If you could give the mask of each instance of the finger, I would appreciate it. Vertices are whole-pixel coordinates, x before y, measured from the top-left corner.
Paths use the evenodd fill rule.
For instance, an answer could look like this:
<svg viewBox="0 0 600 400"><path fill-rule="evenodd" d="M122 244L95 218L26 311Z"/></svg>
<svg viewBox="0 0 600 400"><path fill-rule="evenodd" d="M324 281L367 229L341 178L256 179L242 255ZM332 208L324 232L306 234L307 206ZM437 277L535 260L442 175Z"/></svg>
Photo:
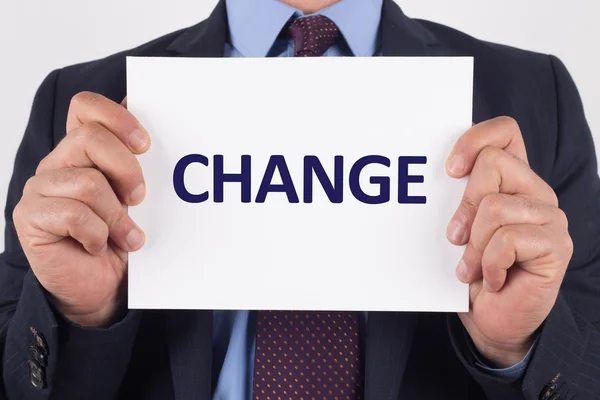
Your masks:
<svg viewBox="0 0 600 400"><path fill-rule="evenodd" d="M102 173L96 169L90 168L69 168L45 171L31 178L26 184L24 190L24 195L41 195L45 197L53 197L66 198L79 201L86 205L105 222L109 230L109 236L117 246L126 251L136 251L144 244L144 234L128 215L126 210L117 198L108 181Z"/></svg>
<svg viewBox="0 0 600 400"><path fill-rule="evenodd" d="M120 200L126 205L137 205L144 199L146 191L142 170L136 157L109 131L103 126L97 123L89 123L77 129L59 143L55 150L40 162L36 174L50 170L68 168L90 168L97 167L106 175Z"/></svg>
<svg viewBox="0 0 600 400"><path fill-rule="evenodd" d="M98 123L102 125L113 134L134 153L139 154L144 152L150 147L150 137L145 129L133 115L122 105L116 103L102 95L90 92L80 92L72 98L67 118L67 134L69 134L83 125L92 122Z"/></svg>
<svg viewBox="0 0 600 400"><path fill-rule="evenodd" d="M465 249L463 257L457 266L456 275L463 283L471 283L483 278L482 265L482 260L484 252L495 233L504 226L524 224L537 225L552 225L557 232L563 232L568 238L568 221L566 215L561 209L533 201L531 198L523 196L514 196L503 194L492 194L485 197L482 202L473 224L469 242Z"/></svg>
<svg viewBox="0 0 600 400"><path fill-rule="evenodd" d="M552 188L531 170L527 165L504 151L494 147L486 147L480 154L471 173L461 202L458 208L447 227L447 237L453 244L462 245L468 242L471 228L480 204L484 197L493 193L518 194L528 196L546 204L557 207L558 203L557 198Z"/></svg>
<svg viewBox="0 0 600 400"><path fill-rule="evenodd" d="M471 229L470 238L465 250L463 258L457 267L456 275L462 282L471 283L482 278L482 257L484 251L495 232L503 226L518 224L529 224L542 225L551 221L566 221L564 214L560 209L536 202L531 197L518 195L519 196L497 193L493 193L484 197L479 207Z"/></svg>
<svg viewBox="0 0 600 400"><path fill-rule="evenodd" d="M22 204L15 210L16 218L25 234L33 238L29 243L34 246L55 243L67 237L71 237L80 243L89 254L97 255L104 251L107 246L108 235L109 231L106 223L87 206L81 202L75 200L63 198L50 198L40 196L33 198L26 204ZM32 227L36 232L31 232Z"/></svg>
<svg viewBox="0 0 600 400"><path fill-rule="evenodd" d="M461 136L456 143L448 158L446 166L448 172L452 177L459 178L463 177L469 174L474 166L480 152L485 148L490 146L505 150L509 154L520 159L528 165L528 160L525 146L521 132L517 123L513 118L504 116L492 119L481 123L474 126Z"/></svg>
<svg viewBox="0 0 600 400"><path fill-rule="evenodd" d="M463 255L456 268L455 275L461 282L470 284L478 281L482 279L483 275L481 264L482 264L482 253L474 249L472 244L470 241L466 246Z"/></svg>
<svg viewBox="0 0 600 400"><path fill-rule="evenodd" d="M122 100L121 105L126 108L127 108L128 103L127 100L127 96Z"/></svg>
<svg viewBox="0 0 600 400"><path fill-rule="evenodd" d="M502 289L506 280L508 270L516 263L522 264L534 260L540 265L549 267L537 269L535 273L543 278L547 278L550 283L553 279L551 263L545 263L543 258L553 253L554 242L548 226L532 225L507 225L496 231L485 250L482 257L483 289L492 292L496 292Z"/></svg>
<svg viewBox="0 0 600 400"><path fill-rule="evenodd" d="M484 197L479 205L478 210L473 222L470 237L471 242L477 250L483 251L489 242L496 230L505 225L524 224L542 225L555 220L563 220L564 214L559 208L542 203L529 196L523 195L512 195L501 193L492 193Z"/></svg>

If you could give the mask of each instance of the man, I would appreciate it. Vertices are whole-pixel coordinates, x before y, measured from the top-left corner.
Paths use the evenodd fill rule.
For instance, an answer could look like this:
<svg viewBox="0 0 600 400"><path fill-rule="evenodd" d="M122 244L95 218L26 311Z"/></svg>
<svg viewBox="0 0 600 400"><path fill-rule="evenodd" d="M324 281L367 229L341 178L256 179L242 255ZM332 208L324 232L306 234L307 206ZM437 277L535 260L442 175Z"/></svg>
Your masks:
<svg viewBox="0 0 600 400"><path fill-rule="evenodd" d="M576 87L564 66L557 58L483 42L437 24L407 18L392 0L222 0L206 21L123 53L50 73L35 96L31 118L17 156L6 209L6 250L0 259L2 393L10 400L62 399L257 399L600 399L600 185L592 140ZM144 153L150 147L150 135L127 110L125 98L125 55L203 57L324 56L475 56L474 126L461 137L450 154L446 168L453 178L470 176L463 200L447 229L451 243L468 245L456 271L458 279L471 285L469 314L204 311L143 311L126 309L127 253L143 247L144 233L127 215L125 206L139 204L145 196L144 175L134 155ZM290 76L289 85L309 85L297 76Z"/></svg>

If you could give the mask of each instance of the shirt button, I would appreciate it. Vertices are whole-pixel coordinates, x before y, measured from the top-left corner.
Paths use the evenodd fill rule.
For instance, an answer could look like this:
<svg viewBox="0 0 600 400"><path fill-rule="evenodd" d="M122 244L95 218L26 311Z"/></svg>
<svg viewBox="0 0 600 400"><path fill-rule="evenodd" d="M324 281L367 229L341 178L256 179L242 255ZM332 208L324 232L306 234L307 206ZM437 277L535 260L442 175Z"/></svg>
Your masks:
<svg viewBox="0 0 600 400"><path fill-rule="evenodd" d="M30 381L33 386L38 389L43 389L45 386L45 373L43 368L37 362L32 360L28 360Z"/></svg>

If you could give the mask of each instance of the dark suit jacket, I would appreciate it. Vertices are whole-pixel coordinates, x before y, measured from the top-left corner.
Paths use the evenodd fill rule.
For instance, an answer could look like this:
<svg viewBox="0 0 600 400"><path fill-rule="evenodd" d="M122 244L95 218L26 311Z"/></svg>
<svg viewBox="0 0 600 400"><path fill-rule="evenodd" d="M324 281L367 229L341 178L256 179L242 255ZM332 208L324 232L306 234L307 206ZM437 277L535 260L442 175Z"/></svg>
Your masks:
<svg viewBox="0 0 600 400"><path fill-rule="evenodd" d="M475 56L474 122L502 115L513 116L521 126L532 168L553 187L568 218L576 249L554 308L540 330L540 338L531 361L521 380L507 380L493 377L479 370L468 350L463 328L455 315L403 313L371 313L363 336L367 400L406 399L538 399L545 386L559 373L556 385L549 390L564 399L600 399L600 184L592 139L577 90L564 65L556 58L480 41L447 27L406 17L392 0L385 0L381 25L382 52L384 56ZM125 96L125 56L149 56L222 57L228 29L224 0L207 20L195 26L165 36L137 48L99 60L54 71L45 80L36 94L28 126L17 156L6 209L6 252L0 256L0 345L3 378L0 391L10 400L33 399L154 399L209 400L219 369L219 356L211 350L211 311L129 311L120 322L105 330L85 329L69 323L53 310L22 252L12 221L12 210L21 197L25 181L33 175L39 161L65 136L65 121L71 97L81 91L96 91L119 103ZM44 336L49 352L47 366L43 370L46 387L39 390L30 383L30 347L34 340L30 326Z"/></svg>

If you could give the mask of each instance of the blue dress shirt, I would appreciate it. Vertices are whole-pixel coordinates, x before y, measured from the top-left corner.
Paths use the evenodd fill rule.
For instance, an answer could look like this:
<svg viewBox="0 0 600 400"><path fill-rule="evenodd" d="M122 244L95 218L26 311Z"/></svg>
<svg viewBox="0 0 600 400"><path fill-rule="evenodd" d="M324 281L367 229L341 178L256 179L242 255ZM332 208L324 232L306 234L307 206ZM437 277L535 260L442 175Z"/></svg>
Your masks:
<svg viewBox="0 0 600 400"><path fill-rule="evenodd" d="M294 46L292 41L278 39L279 33L289 20L307 16L300 11L277 0L226 0L230 37L225 49L225 57L290 57L294 55ZM248 311L227 311L219 310L214 312L214 323L213 330L215 370L220 370L213 400L251 400L252 390L255 338L255 313ZM326 52L323 56L372 56L380 54L378 33L383 0L343 0L315 14L326 16L336 24L344 38ZM530 358L530 354L520 363L512 367L500 370L492 369L486 366L473 349L480 368L502 377L515 378L522 374ZM365 323L368 313L362 313L361 323Z"/></svg>
<svg viewBox="0 0 600 400"><path fill-rule="evenodd" d="M225 50L225 57L285 57L294 55L293 41L276 39L282 29L290 19L301 18L305 16L302 12L277 0L226 0L227 12L230 31L230 41ZM365 57L375 55L379 50L379 37L378 33L383 0L344 0L318 12L313 15L323 15L332 20L338 27L345 40L331 47L323 56L358 56Z"/></svg>

